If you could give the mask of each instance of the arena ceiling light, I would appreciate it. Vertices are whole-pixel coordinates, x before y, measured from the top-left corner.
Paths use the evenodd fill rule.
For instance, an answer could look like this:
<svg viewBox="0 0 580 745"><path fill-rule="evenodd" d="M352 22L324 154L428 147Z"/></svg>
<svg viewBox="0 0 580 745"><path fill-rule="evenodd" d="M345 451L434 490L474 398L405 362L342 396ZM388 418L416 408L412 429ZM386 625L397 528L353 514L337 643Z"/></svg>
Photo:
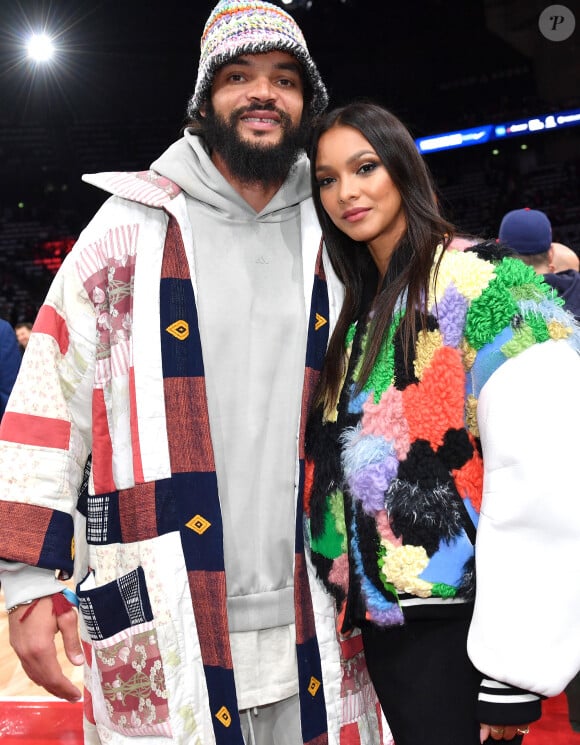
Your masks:
<svg viewBox="0 0 580 745"><path fill-rule="evenodd" d="M51 38L46 33L33 33L28 39L26 43L26 47L28 58L37 63L45 63L53 59L55 52L55 47Z"/></svg>

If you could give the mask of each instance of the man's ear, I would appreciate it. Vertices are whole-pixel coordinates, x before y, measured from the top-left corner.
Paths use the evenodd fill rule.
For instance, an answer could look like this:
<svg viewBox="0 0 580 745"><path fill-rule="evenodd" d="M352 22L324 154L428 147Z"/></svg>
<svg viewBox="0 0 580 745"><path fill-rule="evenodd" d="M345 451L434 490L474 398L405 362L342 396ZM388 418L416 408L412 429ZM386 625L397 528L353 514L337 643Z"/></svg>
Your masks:
<svg viewBox="0 0 580 745"><path fill-rule="evenodd" d="M199 108L199 114L201 118L205 118L206 116L207 103L205 101Z"/></svg>
<svg viewBox="0 0 580 745"><path fill-rule="evenodd" d="M554 255L554 249L552 244L551 243L550 247L547 252L547 258L548 266L550 273L555 273L556 268L555 267L553 263Z"/></svg>

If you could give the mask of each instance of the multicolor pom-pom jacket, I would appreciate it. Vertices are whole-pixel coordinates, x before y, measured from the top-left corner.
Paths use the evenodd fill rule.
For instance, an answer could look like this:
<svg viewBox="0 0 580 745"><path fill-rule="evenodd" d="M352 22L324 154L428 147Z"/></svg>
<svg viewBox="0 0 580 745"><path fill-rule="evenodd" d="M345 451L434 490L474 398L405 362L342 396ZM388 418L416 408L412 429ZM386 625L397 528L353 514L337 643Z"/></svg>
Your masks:
<svg viewBox="0 0 580 745"><path fill-rule="evenodd" d="M381 627L403 624L406 619L470 612L475 593L474 546L481 508L485 474L478 419L478 400L485 385L508 361L524 356L525 350L555 343L578 349L578 331L549 286L519 259L508 257L483 258L472 252L449 251L444 254L436 280L432 275L426 329L419 331L406 368L399 334L395 333L403 311L401 303L370 376L358 393L357 385L366 343L366 319L351 326L344 344L350 367L336 409L312 414L307 434L306 503L313 560L319 575L336 600L343 631L366 619ZM535 691L525 676L515 684ZM513 499L517 503L517 482L513 482ZM577 354L571 354L571 365L577 364ZM505 390L508 406L513 393Z"/></svg>

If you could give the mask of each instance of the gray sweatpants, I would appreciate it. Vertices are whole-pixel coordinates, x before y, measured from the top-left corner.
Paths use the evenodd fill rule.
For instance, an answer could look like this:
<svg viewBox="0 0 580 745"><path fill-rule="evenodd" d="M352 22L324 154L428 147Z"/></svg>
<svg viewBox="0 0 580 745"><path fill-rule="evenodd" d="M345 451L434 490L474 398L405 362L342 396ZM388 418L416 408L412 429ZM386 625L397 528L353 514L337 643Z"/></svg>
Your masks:
<svg viewBox="0 0 580 745"><path fill-rule="evenodd" d="M240 711L241 726L244 739L246 745L303 745L300 723L299 696L295 695L287 699L260 707Z"/></svg>

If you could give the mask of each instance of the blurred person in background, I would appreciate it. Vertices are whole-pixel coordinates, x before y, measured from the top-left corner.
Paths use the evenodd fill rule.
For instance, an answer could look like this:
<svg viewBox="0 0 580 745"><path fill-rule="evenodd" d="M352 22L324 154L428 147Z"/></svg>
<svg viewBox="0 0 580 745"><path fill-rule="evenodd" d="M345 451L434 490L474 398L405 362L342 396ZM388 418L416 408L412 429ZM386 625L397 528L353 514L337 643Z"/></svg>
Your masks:
<svg viewBox="0 0 580 745"><path fill-rule="evenodd" d="M551 246L552 252L551 271L555 273L563 272L569 270L580 272L580 258L576 252L570 247L557 242L552 242Z"/></svg>
<svg viewBox="0 0 580 745"><path fill-rule="evenodd" d="M571 248L552 241L552 227L548 217L543 211L527 208L509 211L502 219L498 234L499 240L513 249L522 261L533 268L536 273L542 275L545 282L555 289L564 302L564 307L575 316L576 320L580 320L580 275L578 271L579 258Z"/></svg>
<svg viewBox="0 0 580 745"><path fill-rule="evenodd" d="M21 357L15 333L12 327L7 321L0 319L0 419L3 417L8 399L10 395L20 368Z"/></svg>
<svg viewBox="0 0 580 745"><path fill-rule="evenodd" d="M28 343L32 330L33 324L29 322L20 322L14 325L15 332L18 343L22 352L24 352Z"/></svg>

